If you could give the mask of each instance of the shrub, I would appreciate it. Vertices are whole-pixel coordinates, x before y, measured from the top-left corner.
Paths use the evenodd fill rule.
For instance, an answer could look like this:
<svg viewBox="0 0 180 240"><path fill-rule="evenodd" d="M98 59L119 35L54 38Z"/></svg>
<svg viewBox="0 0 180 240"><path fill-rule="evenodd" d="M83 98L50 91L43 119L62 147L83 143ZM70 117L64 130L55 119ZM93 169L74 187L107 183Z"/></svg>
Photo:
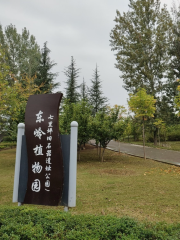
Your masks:
<svg viewBox="0 0 180 240"><path fill-rule="evenodd" d="M180 126L179 124L177 125L172 125L168 127L167 132L167 140L170 141L180 141Z"/></svg>
<svg viewBox="0 0 180 240"><path fill-rule="evenodd" d="M4 142L4 141L0 143L0 149L10 148L15 147L16 147L16 142Z"/></svg>
<svg viewBox="0 0 180 240"><path fill-rule="evenodd" d="M46 210L30 208L24 206L11 208L5 207L0 207L0 239L19 239L23 240L34 239L77 239L94 239L92 240L101 239L118 239L125 240L134 239L132 240L141 239L164 239L162 240L171 239L175 240L180 238L180 224L172 225L168 225L164 223L141 223L133 219L127 218L120 218L109 216L74 215L73 215L55 210Z"/></svg>

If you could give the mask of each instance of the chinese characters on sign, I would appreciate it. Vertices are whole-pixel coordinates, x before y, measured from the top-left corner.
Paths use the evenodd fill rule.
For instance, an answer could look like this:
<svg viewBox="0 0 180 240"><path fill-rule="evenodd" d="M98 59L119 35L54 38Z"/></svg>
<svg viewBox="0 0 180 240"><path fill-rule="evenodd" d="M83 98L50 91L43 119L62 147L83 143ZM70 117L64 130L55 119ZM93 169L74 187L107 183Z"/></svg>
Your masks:
<svg viewBox="0 0 180 240"><path fill-rule="evenodd" d="M37 204L46 205L57 206L62 196L63 188L63 177L64 179L63 163L61 145L59 131L59 105L63 94L59 93L57 94L52 94L34 95L29 97L26 109L25 118L25 131L27 146L28 168L28 181L26 193L24 203L31 204Z"/></svg>
<svg viewBox="0 0 180 240"><path fill-rule="evenodd" d="M53 131L53 123L52 121L54 117L50 114L48 118L47 138L46 155L45 177L46 180L44 186L45 184L45 191L50 191L50 187L51 163L52 165L51 158L51 144L52 138L51 134ZM32 172L35 174L40 174L42 171L42 164L41 166L40 162L34 162L34 164L32 164ZM41 189L41 185L43 188L39 179L35 179L32 183L32 188L31 186L32 191L37 192L39 192ZM35 148L33 148L35 156L44 155L43 152L43 147L40 143L39 146L37 144ZM40 126L39 125L37 130L36 128L34 131L34 136L39 138L40 141L42 136L42 135L46 135L46 133L42 131L42 130ZM43 113L41 110L36 114L35 114L37 118L35 122L41 124L42 120L43 122L44 120L42 117Z"/></svg>

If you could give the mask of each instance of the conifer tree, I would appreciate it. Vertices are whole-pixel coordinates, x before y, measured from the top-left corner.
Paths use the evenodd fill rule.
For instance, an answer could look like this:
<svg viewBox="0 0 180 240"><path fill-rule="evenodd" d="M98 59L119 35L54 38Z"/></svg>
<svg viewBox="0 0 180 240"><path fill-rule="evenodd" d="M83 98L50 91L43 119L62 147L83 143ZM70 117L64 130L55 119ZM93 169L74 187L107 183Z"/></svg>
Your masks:
<svg viewBox="0 0 180 240"><path fill-rule="evenodd" d="M87 103L88 99L88 89L84 80L84 79L83 77L83 82L80 87L80 94L81 100L86 101Z"/></svg>
<svg viewBox="0 0 180 240"><path fill-rule="evenodd" d="M89 99L91 106L92 104L93 110L93 115L95 115L99 110L103 110L106 106L106 104L108 100L107 98L103 96L102 87L99 73L97 65L94 71L94 73L92 77L91 82L92 86L90 87L89 94Z"/></svg>
<svg viewBox="0 0 180 240"><path fill-rule="evenodd" d="M59 83L55 83L54 81L58 74L59 73L52 73L51 70L57 64L50 60L50 50L47 46L47 42L45 42L43 47L41 50L41 56L38 67L37 66L37 71L36 76L37 74L37 78L35 81L36 85L39 86L43 84L44 85L40 87L40 90L44 93L52 93L52 89L53 91L58 85L59 87Z"/></svg>
<svg viewBox="0 0 180 240"><path fill-rule="evenodd" d="M76 65L76 64L74 59L72 55L71 59L71 63L64 71L65 76L66 74L67 80L66 82L67 86L65 89L66 90L65 97L65 98L69 100L70 103L74 103L78 102L80 95L78 92L78 90L80 87L77 83L77 79L79 76L79 67L77 70Z"/></svg>

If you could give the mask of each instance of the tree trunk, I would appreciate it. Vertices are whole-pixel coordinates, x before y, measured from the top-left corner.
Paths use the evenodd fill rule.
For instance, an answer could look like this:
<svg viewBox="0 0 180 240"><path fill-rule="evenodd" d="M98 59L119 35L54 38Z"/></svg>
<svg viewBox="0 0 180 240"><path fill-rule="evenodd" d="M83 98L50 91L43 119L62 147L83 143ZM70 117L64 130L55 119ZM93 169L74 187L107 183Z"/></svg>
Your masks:
<svg viewBox="0 0 180 240"><path fill-rule="evenodd" d="M159 147L160 145L160 138L159 127L158 129L158 133L159 143Z"/></svg>
<svg viewBox="0 0 180 240"><path fill-rule="evenodd" d="M119 142L119 155L120 153L120 140Z"/></svg>
<svg viewBox="0 0 180 240"><path fill-rule="evenodd" d="M101 145L100 143L99 155L99 160L101 157Z"/></svg>
<svg viewBox="0 0 180 240"><path fill-rule="evenodd" d="M156 127L156 130L154 132L154 145L157 145L157 139L158 129Z"/></svg>
<svg viewBox="0 0 180 240"><path fill-rule="evenodd" d="M103 148L102 156L101 161L102 163L104 160L104 156L105 148Z"/></svg>
<svg viewBox="0 0 180 240"><path fill-rule="evenodd" d="M98 150L98 144L96 144L97 150L97 155L99 155L99 150L98 152L99 148Z"/></svg>
<svg viewBox="0 0 180 240"><path fill-rule="evenodd" d="M146 159L145 146L145 135L144 122L144 116L143 119L143 143L144 157L145 161Z"/></svg>

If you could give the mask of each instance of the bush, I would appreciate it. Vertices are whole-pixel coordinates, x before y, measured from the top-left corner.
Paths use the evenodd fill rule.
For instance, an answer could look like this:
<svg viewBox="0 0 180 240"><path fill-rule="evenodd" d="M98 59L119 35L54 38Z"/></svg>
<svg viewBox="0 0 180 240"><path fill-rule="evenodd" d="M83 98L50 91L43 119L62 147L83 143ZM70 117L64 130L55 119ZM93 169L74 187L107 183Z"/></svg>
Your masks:
<svg viewBox="0 0 180 240"><path fill-rule="evenodd" d="M102 216L80 215L73 215L55 210L45 210L28 208L24 206L11 208L5 207L0 207L0 239L19 239L23 240L34 239L70 239L74 240L91 239L95 240L98 239L109 239L111 240L116 239L127 240L134 239L132 240L143 239L158 239L167 240L174 239L172 240L180 239L180 224L172 225L168 225L164 223L140 223L135 220L128 218L118 218L110 216Z"/></svg>
<svg viewBox="0 0 180 240"><path fill-rule="evenodd" d="M16 142L4 142L4 141L0 143L0 151L2 149L9 148L16 147Z"/></svg>
<svg viewBox="0 0 180 240"><path fill-rule="evenodd" d="M179 124L177 125L173 125L168 127L167 132L167 140L170 141L180 141L180 126Z"/></svg>

